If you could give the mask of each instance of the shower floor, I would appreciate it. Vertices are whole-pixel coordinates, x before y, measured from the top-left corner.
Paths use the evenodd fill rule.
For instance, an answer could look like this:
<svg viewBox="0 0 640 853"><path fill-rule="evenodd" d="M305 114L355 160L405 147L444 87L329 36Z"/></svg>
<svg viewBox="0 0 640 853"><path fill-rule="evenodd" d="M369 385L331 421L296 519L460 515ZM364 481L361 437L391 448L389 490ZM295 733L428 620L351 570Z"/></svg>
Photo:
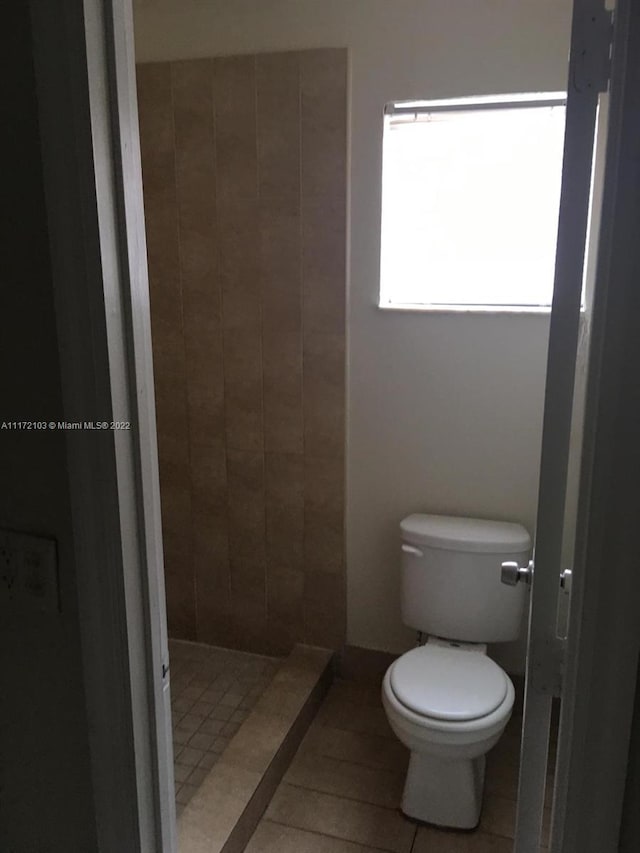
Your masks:
<svg viewBox="0 0 640 853"><path fill-rule="evenodd" d="M271 680L281 663L280 659L177 640L169 640L169 648L171 672L172 714L176 808L179 815L216 762Z"/></svg>

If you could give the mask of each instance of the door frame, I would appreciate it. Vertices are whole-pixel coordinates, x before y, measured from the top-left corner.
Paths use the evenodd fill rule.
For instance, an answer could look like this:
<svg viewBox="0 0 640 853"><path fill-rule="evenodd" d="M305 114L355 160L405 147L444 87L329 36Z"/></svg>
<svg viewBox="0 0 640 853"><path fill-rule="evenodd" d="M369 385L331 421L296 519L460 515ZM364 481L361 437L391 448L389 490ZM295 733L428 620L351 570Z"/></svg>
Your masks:
<svg viewBox="0 0 640 853"><path fill-rule="evenodd" d="M592 320L573 578L560 724L556 785L563 795L554 806L551 853L612 853L618 851L640 651L640 574L637 570L637 534L640 517L640 453L637 438L640 433L640 337L635 329L639 315L640 246L636 228L640 217L640 66L635 58L640 54L640 5L632 0L617 0L609 104L609 126Z"/></svg>
<svg viewBox="0 0 640 853"><path fill-rule="evenodd" d="M531 594L528 625L527 660L515 835L515 853L538 853L542 832L553 696L561 695L563 645L557 636L559 587L567 513L568 478L576 407L574 396L581 335L581 296L589 236L595 151L600 93L608 88L607 58L611 42L611 15L601 0L577 0L573 10L568 68L565 129L553 296L549 333L533 571L530 570Z"/></svg>
<svg viewBox="0 0 640 853"><path fill-rule="evenodd" d="M148 292L139 153L131 0L30 0L34 34L34 52L65 413L66 420L132 420L138 430L99 434L73 431L66 438L78 566L82 647L96 818L101 853L176 853L168 691L163 569ZM612 209L618 228L616 239L626 247L625 259L612 250L606 274L621 284L603 310L601 323L595 331L599 355L590 366L587 444L589 487L580 502L581 529L590 531L577 556L589 585L575 596L593 602L594 610L583 609L579 635L580 649L570 649L566 676L574 692L562 711L562 736L571 752L571 776L578 781L562 824L567 831L554 853L608 853L620 822L640 638L636 619L640 580L626 570L638 522L629 511L639 500L631 490L633 467L622 463L635 458L633 429L619 431L622 401L636 403L632 366L640 367L638 344L633 342L633 275L640 270L640 242L633 233L633 182L618 173ZM607 750L587 739L589 732L600 731L603 719L610 724ZM629 102L638 105L640 82L636 71L628 81ZM604 570L601 556L619 542L620 556ZM588 783L595 777L613 782L606 790ZM639 4L635 4L631 29L637 39ZM616 332L620 327L629 335L626 352ZM620 506L624 493L633 500Z"/></svg>
<svg viewBox="0 0 640 853"><path fill-rule="evenodd" d="M96 827L99 853L177 853L166 619L148 284L138 128L131 0L29 0L42 158L65 421L131 423L131 429L73 429L65 432L68 474L78 578L78 600L82 661Z"/></svg>

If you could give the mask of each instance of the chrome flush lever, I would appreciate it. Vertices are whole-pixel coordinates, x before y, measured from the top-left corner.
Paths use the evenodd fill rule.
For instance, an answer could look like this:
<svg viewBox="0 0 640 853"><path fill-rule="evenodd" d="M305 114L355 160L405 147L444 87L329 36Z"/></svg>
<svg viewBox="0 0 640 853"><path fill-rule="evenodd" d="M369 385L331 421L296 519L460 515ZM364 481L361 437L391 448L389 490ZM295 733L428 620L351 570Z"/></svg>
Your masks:
<svg viewBox="0 0 640 853"><path fill-rule="evenodd" d="M534 562L532 559L526 567L520 567L517 562L506 561L501 564L501 582L508 585L514 586L521 581L530 584L532 579L534 566Z"/></svg>

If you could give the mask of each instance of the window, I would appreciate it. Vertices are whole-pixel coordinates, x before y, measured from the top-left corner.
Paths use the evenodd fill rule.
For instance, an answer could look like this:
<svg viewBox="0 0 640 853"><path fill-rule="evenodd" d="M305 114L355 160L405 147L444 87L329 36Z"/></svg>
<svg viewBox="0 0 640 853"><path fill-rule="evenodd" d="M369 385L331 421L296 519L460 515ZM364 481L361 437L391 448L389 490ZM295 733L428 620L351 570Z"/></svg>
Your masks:
<svg viewBox="0 0 640 853"><path fill-rule="evenodd" d="M525 308L550 306L552 297L562 162L565 110L563 93L423 102L395 103L386 106L384 128L380 306L433 307Z"/></svg>

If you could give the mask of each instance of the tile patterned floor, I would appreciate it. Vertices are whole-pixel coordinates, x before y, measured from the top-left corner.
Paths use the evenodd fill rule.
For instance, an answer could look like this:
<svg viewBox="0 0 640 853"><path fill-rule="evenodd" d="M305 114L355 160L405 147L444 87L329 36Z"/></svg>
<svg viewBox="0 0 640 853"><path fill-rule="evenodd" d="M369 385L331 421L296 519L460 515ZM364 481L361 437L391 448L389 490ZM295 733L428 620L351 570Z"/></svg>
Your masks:
<svg viewBox="0 0 640 853"><path fill-rule="evenodd" d="M281 660L247 653L170 639L169 645L171 676L173 733L177 812L180 814L251 710L281 664Z"/></svg>
<svg viewBox="0 0 640 853"><path fill-rule="evenodd" d="M404 817L398 809L408 758L407 752L390 730L380 702L378 688L359 685L349 682L335 682L246 849L247 853L372 853L377 850L392 853L512 853L515 815L521 717L514 715L502 739L489 756L483 812L479 829L471 833L456 833L417 825Z"/></svg>

